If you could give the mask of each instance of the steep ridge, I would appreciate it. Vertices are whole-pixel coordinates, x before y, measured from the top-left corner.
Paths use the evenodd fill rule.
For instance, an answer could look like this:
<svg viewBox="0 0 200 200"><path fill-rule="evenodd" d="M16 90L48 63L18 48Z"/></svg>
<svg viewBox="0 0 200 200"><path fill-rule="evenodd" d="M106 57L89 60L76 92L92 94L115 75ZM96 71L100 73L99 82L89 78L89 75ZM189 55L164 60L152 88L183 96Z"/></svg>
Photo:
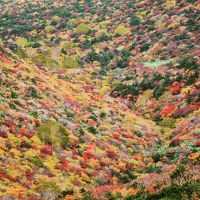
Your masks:
<svg viewBox="0 0 200 200"><path fill-rule="evenodd" d="M105 0L97 1L28 1L18 0L16 1L0 1L0 87L0 181L0 198L7 199L103 199L199 199L199 167L200 150L199 135L200 103L199 14L199 0L159 0L113 1Z"/></svg>

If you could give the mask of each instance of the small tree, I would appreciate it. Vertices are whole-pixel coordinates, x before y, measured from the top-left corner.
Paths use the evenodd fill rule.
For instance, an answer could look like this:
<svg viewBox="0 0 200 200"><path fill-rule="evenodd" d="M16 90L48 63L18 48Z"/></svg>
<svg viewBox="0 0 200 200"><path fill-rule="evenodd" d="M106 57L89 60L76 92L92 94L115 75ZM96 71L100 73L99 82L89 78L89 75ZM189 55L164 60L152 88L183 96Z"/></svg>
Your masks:
<svg viewBox="0 0 200 200"><path fill-rule="evenodd" d="M69 146L69 137L66 129L61 125L54 121L48 121L47 123L40 126L37 131L38 131L39 138L42 139L40 140L46 144L51 144L52 146L66 148Z"/></svg>
<svg viewBox="0 0 200 200"><path fill-rule="evenodd" d="M61 63L62 67L67 68L76 68L80 67L80 59L75 55L62 55L61 59Z"/></svg>
<svg viewBox="0 0 200 200"><path fill-rule="evenodd" d="M55 182L51 181L41 180L39 184L37 185L36 190L39 194L40 192L41 197L45 200L54 200L58 199L59 194L60 196L61 190L60 188Z"/></svg>

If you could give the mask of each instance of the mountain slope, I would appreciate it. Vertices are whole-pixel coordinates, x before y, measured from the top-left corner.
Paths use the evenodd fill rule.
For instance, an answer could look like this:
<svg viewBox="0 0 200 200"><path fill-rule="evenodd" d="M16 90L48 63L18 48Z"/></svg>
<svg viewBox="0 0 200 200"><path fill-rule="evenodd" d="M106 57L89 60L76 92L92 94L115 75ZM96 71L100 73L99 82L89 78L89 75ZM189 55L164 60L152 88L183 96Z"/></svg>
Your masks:
<svg viewBox="0 0 200 200"><path fill-rule="evenodd" d="M200 104L199 13L199 0L160 0L112 1L108 0L94 1L52 1L30 1L18 0L16 1L0 1L0 142L0 199L87 199L195 199L199 199L199 164L200 150L199 135Z"/></svg>

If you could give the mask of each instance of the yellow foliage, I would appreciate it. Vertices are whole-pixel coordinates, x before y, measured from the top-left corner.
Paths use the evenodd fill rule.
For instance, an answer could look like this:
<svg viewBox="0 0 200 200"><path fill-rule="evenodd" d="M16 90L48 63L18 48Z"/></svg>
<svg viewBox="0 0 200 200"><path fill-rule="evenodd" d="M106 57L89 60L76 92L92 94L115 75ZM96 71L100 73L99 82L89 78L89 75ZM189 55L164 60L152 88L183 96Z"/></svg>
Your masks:
<svg viewBox="0 0 200 200"><path fill-rule="evenodd" d="M0 46L3 46L4 44L2 39L0 37Z"/></svg>
<svg viewBox="0 0 200 200"><path fill-rule="evenodd" d="M70 28L76 27L78 24L78 22L81 20L78 18L74 19L69 20L68 25Z"/></svg>
<svg viewBox="0 0 200 200"><path fill-rule="evenodd" d="M33 78L35 78L36 73L33 71L29 72L25 71L22 71L21 74L22 78L27 78L28 77L32 79Z"/></svg>
<svg viewBox="0 0 200 200"><path fill-rule="evenodd" d="M20 141L19 139L12 134L8 134L8 138L11 143L11 144L19 146L21 142Z"/></svg>
<svg viewBox="0 0 200 200"><path fill-rule="evenodd" d="M137 107L145 106L145 105L149 100L151 98L152 92L151 90L147 90L141 95L140 95L135 104Z"/></svg>
<svg viewBox="0 0 200 200"><path fill-rule="evenodd" d="M15 178L20 175L20 172L18 168L18 170L16 169L6 169L6 171L7 175L13 178Z"/></svg>
<svg viewBox="0 0 200 200"><path fill-rule="evenodd" d="M101 22L100 23L100 27L104 29L105 29L108 23L109 22L103 21Z"/></svg>
<svg viewBox="0 0 200 200"><path fill-rule="evenodd" d="M96 153L101 154L105 153L104 152L103 150L98 147L96 147Z"/></svg>
<svg viewBox="0 0 200 200"><path fill-rule="evenodd" d="M38 136L34 135L31 139L31 142L32 140L35 144L39 145L42 145L43 144Z"/></svg>
<svg viewBox="0 0 200 200"><path fill-rule="evenodd" d="M160 29L165 27L165 24L161 21L163 20L158 20L155 25L156 28Z"/></svg>
<svg viewBox="0 0 200 200"><path fill-rule="evenodd" d="M59 22L61 19L62 18L58 16L54 16L51 20L55 22Z"/></svg>
<svg viewBox="0 0 200 200"><path fill-rule="evenodd" d="M48 33L49 33L55 30L55 27L50 25L49 25L45 27L45 31Z"/></svg>
<svg viewBox="0 0 200 200"><path fill-rule="evenodd" d="M33 36L36 36L37 34L37 30L34 30L29 33Z"/></svg>
<svg viewBox="0 0 200 200"><path fill-rule="evenodd" d="M0 191L0 196L6 195L5 194L5 192L1 192L2 191L6 191L6 187L5 182L3 184L3 181L0 181L0 186L1 190Z"/></svg>
<svg viewBox="0 0 200 200"><path fill-rule="evenodd" d="M8 189L7 194L14 196L17 196L24 193L26 189L23 187L19 185L18 186L12 187Z"/></svg>
<svg viewBox="0 0 200 200"><path fill-rule="evenodd" d="M80 24L76 27L76 32L79 34L86 34L90 29L89 25L82 23Z"/></svg>
<svg viewBox="0 0 200 200"><path fill-rule="evenodd" d="M23 47L29 46L28 45L29 43L26 38L18 38L15 42L18 46Z"/></svg>
<svg viewBox="0 0 200 200"><path fill-rule="evenodd" d="M68 50L74 48L75 44L74 44L71 42L66 41L62 41L61 44L61 48L62 48L67 51Z"/></svg>
<svg viewBox="0 0 200 200"><path fill-rule="evenodd" d="M0 150L0 156L5 156L5 151L1 149Z"/></svg>
<svg viewBox="0 0 200 200"><path fill-rule="evenodd" d="M118 168L123 169L125 169L126 165L125 163L121 162L118 164Z"/></svg>
<svg viewBox="0 0 200 200"><path fill-rule="evenodd" d="M194 153L189 154L189 156L188 157L193 160L198 160L200 157L200 153L198 152Z"/></svg>
<svg viewBox="0 0 200 200"><path fill-rule="evenodd" d="M98 40L102 38L102 37L107 35L107 31L104 29L100 29L102 30L98 30L95 34L95 38Z"/></svg>
<svg viewBox="0 0 200 200"><path fill-rule="evenodd" d="M87 176L84 172L81 176L81 177L83 180L84 181L90 181L90 178L88 176L88 174Z"/></svg>
<svg viewBox="0 0 200 200"><path fill-rule="evenodd" d="M80 67L79 60L79 58L75 55L63 55L61 58L61 66L65 68L76 68Z"/></svg>
<svg viewBox="0 0 200 200"><path fill-rule="evenodd" d="M80 95L78 96L74 96L77 100L85 102L86 101L90 101L91 100L87 93L80 93Z"/></svg>
<svg viewBox="0 0 200 200"><path fill-rule="evenodd" d="M191 86L187 86L189 87L184 88L181 90L181 94L186 94L190 92L191 88Z"/></svg>
<svg viewBox="0 0 200 200"><path fill-rule="evenodd" d="M15 157L20 157L22 155L21 152L16 149L12 149L11 148L10 153L15 155Z"/></svg>
<svg viewBox="0 0 200 200"><path fill-rule="evenodd" d="M36 156L37 155L37 151L33 149L30 149L24 153L24 157L27 158L31 158Z"/></svg>
<svg viewBox="0 0 200 200"><path fill-rule="evenodd" d="M196 110L191 114L196 115L200 115L200 109Z"/></svg>
<svg viewBox="0 0 200 200"><path fill-rule="evenodd" d="M166 0L165 8L168 9L169 9L175 6L176 4L176 0Z"/></svg>
<svg viewBox="0 0 200 200"><path fill-rule="evenodd" d="M125 25L120 25L116 28L115 33L115 34L122 35L120 36L125 35L129 35L131 33L130 29L124 26Z"/></svg>
<svg viewBox="0 0 200 200"><path fill-rule="evenodd" d="M147 11L142 11L144 12L140 12L140 15L143 17L147 16L148 11L147 13Z"/></svg>
<svg viewBox="0 0 200 200"><path fill-rule="evenodd" d="M106 86L102 87L99 91L99 94L102 95L104 95L110 91L110 87Z"/></svg>
<svg viewBox="0 0 200 200"><path fill-rule="evenodd" d="M51 156L47 157L43 163L44 166L48 168L51 172L55 172L56 174L57 169L56 171L55 167L59 162L58 158L55 156Z"/></svg>

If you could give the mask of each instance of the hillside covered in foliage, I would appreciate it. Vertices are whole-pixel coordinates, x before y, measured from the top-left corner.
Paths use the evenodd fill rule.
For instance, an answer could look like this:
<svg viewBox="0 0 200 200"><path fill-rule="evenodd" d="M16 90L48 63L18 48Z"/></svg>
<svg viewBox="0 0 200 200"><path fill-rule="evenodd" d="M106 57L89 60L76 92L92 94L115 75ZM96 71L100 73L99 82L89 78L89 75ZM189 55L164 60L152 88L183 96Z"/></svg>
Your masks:
<svg viewBox="0 0 200 200"><path fill-rule="evenodd" d="M5 200L139 200L185 200L189 199L196 200L200 198L200 41L200 0L95 0L47 0L0 0L0 199Z"/></svg>

